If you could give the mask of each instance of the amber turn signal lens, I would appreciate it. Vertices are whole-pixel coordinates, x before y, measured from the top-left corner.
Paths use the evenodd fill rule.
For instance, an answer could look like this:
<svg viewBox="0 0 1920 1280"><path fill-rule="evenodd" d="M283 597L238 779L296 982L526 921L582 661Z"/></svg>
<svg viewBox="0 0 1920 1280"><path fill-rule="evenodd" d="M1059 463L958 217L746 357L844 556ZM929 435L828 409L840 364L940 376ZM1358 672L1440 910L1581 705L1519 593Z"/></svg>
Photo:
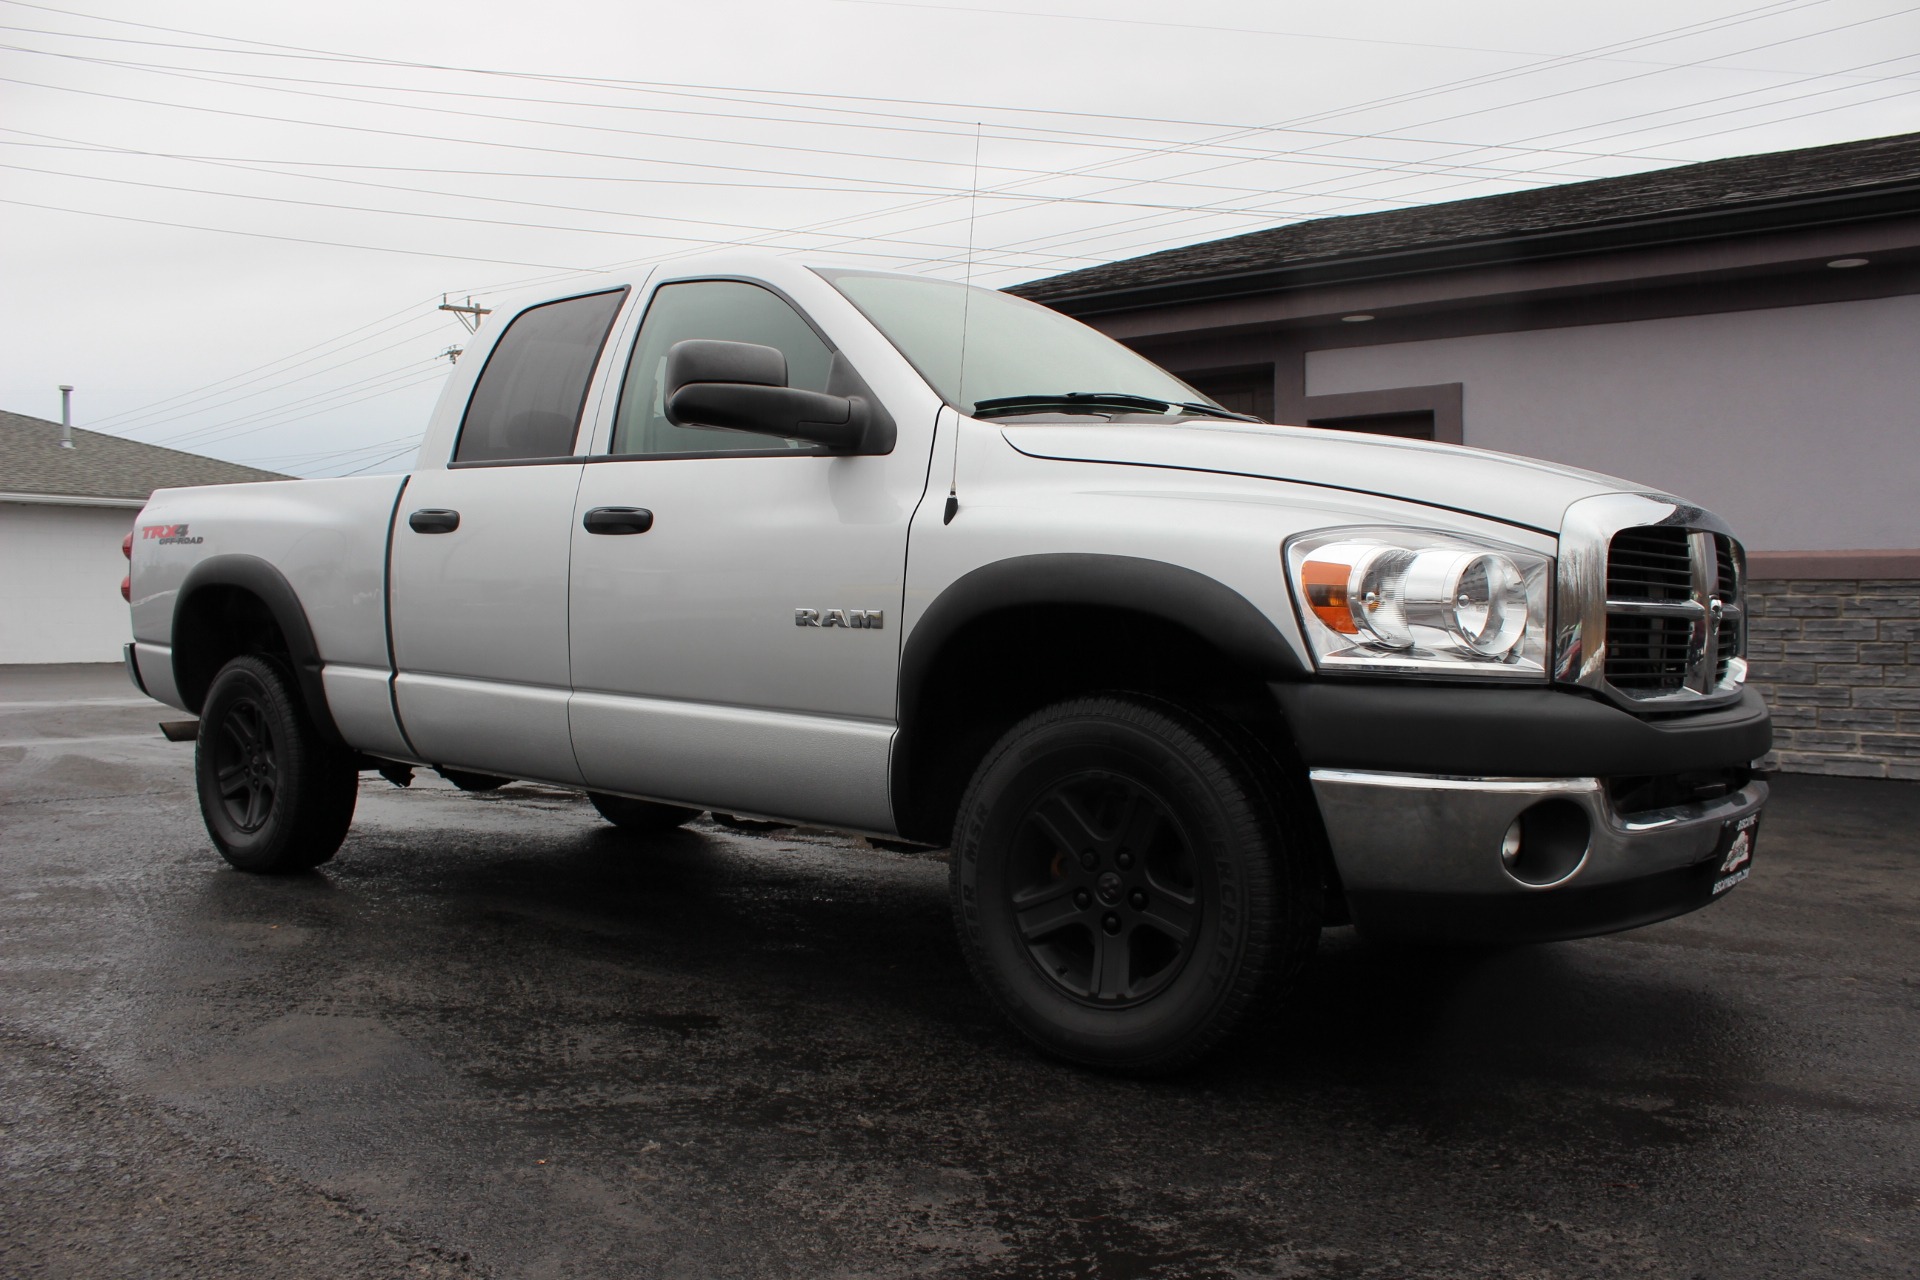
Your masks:
<svg viewBox="0 0 1920 1280"><path fill-rule="evenodd" d="M1319 620L1332 630L1344 634L1358 634L1359 628L1349 605L1348 586L1352 572L1351 565L1331 561L1309 560L1301 567L1302 581L1309 608Z"/></svg>

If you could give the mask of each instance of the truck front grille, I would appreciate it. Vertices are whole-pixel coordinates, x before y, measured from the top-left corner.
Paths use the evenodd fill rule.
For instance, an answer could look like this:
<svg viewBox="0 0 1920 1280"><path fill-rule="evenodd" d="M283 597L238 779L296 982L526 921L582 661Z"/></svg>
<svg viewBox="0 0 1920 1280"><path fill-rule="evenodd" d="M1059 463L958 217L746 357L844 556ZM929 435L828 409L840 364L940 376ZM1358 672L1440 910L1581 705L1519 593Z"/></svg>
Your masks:
<svg viewBox="0 0 1920 1280"><path fill-rule="evenodd" d="M1688 531L1676 527L1629 528L1615 535L1610 544L1607 565L1607 625L1605 675L1611 684L1628 693L1669 693L1685 687L1689 671L1689 649L1694 637L1694 621L1684 613L1666 614L1615 611L1614 603L1690 602L1693 576Z"/></svg>
<svg viewBox="0 0 1920 1280"><path fill-rule="evenodd" d="M1615 534L1608 547L1605 680L1630 699L1715 690L1727 680L1744 649L1744 612L1734 540L1726 535L1668 526L1626 528Z"/></svg>

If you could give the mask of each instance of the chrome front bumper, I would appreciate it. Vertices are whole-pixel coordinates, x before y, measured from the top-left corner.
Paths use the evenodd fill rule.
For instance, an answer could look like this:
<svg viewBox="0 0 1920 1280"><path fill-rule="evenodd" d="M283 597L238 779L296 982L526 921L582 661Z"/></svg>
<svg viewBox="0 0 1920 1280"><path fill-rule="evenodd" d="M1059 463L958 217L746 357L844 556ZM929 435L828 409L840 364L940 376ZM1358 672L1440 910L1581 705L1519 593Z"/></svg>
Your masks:
<svg viewBox="0 0 1920 1280"><path fill-rule="evenodd" d="M1611 932L1684 913L1719 897L1742 868L1723 869L1719 853L1733 831L1747 830L1767 799L1768 787L1758 780L1724 796L1665 809L1625 814L1615 812L1601 779L1473 778L1317 768L1310 776L1354 923L1364 930L1440 938L1538 940ZM1550 876L1518 877L1502 858L1503 843L1519 818L1550 802L1563 802L1584 813L1586 838Z"/></svg>

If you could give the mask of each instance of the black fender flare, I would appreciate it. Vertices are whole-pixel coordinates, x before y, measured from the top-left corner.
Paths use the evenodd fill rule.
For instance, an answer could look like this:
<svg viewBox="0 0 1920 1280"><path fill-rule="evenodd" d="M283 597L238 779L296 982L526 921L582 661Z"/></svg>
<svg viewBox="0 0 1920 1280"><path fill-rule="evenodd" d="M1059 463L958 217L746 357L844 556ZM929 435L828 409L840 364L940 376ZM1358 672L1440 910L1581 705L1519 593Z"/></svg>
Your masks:
<svg viewBox="0 0 1920 1280"><path fill-rule="evenodd" d="M176 598L171 632L173 668L177 690L197 714L204 700L208 688L184 662L195 638L186 630L194 596L207 588L228 587L244 590L262 601L286 642L296 684L317 731L330 743L344 745L326 698L321 673L323 666L309 620L294 588L280 570L264 559L246 554L224 554L195 563L182 582Z"/></svg>
<svg viewBox="0 0 1920 1280"><path fill-rule="evenodd" d="M971 570L946 587L919 617L906 639L899 670L898 699L899 729L892 757L890 794L897 819L908 811L919 714L935 662L947 643L965 627L998 611L1030 605L1074 605L1118 609L1150 616L1197 634L1257 679L1273 682L1303 680L1310 674L1297 652L1267 615L1233 588L1192 569L1158 560L1101 553L1049 553L1012 557ZM1275 575L1283 571L1276 555Z"/></svg>

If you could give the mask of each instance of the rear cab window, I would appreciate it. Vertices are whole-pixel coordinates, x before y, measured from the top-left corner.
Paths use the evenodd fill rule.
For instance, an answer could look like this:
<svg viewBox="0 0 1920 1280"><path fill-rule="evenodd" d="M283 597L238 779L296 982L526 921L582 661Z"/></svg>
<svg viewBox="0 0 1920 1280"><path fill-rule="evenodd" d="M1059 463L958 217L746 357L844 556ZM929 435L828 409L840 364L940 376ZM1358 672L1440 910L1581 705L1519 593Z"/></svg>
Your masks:
<svg viewBox="0 0 1920 1280"><path fill-rule="evenodd" d="M573 454L575 436L595 367L627 290L619 289L538 305L516 315L493 347L468 403L452 461L454 465L567 458Z"/></svg>

